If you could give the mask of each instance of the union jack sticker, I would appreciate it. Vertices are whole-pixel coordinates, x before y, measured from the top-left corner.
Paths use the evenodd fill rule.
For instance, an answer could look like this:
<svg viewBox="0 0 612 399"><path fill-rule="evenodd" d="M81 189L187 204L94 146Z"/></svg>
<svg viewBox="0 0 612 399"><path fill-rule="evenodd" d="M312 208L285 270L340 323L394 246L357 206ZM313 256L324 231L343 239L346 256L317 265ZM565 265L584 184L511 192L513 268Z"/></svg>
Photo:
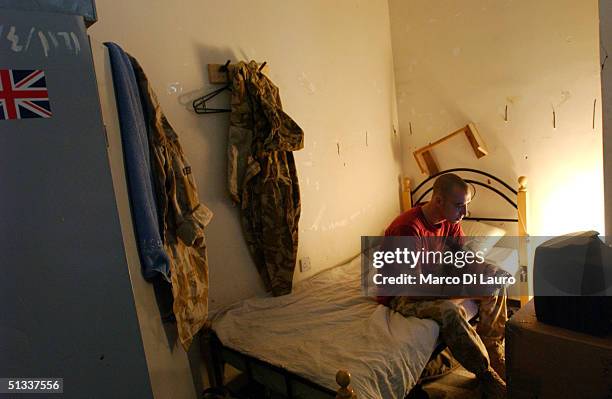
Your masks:
<svg viewBox="0 0 612 399"><path fill-rule="evenodd" d="M42 70L22 70L0 69L0 120L15 119L38 118L50 118L52 115L46 83L45 75Z"/></svg>

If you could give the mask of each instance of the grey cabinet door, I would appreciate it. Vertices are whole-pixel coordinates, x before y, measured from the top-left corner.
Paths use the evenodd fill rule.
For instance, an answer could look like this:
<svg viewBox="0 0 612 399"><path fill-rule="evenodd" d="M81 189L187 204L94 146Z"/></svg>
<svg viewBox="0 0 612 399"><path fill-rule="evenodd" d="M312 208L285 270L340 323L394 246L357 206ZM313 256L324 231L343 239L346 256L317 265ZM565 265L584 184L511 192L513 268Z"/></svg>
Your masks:
<svg viewBox="0 0 612 399"><path fill-rule="evenodd" d="M152 394L128 271L114 195L91 53L81 17L67 15L3 10L0 14L0 74L2 78L0 124L0 377L62 377L65 398L151 398Z"/></svg>

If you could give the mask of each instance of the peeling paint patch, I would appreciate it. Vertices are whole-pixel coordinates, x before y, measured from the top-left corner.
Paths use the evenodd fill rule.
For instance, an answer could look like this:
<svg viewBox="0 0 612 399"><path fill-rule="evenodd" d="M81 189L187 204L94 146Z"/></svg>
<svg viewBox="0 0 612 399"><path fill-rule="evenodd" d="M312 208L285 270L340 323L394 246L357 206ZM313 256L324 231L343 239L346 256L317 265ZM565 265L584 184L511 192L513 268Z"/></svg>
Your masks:
<svg viewBox="0 0 612 399"><path fill-rule="evenodd" d="M301 72L303 73L298 77L298 81L308 94L311 95L315 93L316 89L315 85L311 82L305 72Z"/></svg>
<svg viewBox="0 0 612 399"><path fill-rule="evenodd" d="M319 211L313 223L310 228L310 230L314 231L318 231L321 219L327 208L326 204L325 206L324 204L319 210Z"/></svg>
<svg viewBox="0 0 612 399"><path fill-rule="evenodd" d="M506 96L506 101L512 105L513 105L520 100L520 96L508 96L507 98Z"/></svg>
<svg viewBox="0 0 612 399"><path fill-rule="evenodd" d="M559 107L566 102L571 98L571 92L566 90L562 91L561 92L561 101L558 103L557 108Z"/></svg>
<svg viewBox="0 0 612 399"><path fill-rule="evenodd" d="M334 230L340 227L344 227L344 226L348 225L348 223L347 219L343 219L338 221L332 222L322 228L323 231Z"/></svg>

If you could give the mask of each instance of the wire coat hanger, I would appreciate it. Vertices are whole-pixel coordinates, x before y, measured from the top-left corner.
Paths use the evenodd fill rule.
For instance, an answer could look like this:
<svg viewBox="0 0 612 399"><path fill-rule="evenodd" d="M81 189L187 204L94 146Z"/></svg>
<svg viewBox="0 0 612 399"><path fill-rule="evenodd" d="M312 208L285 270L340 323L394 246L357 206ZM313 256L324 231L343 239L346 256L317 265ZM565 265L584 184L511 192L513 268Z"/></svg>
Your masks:
<svg viewBox="0 0 612 399"><path fill-rule="evenodd" d="M205 114L224 113L231 112L231 109L220 108L216 108L208 107L206 103L221 93L225 91L231 91L231 83L229 69L230 64L230 60L227 60L227 62L219 67L219 72L226 72L226 80L228 83L224 86L196 99L192 102L192 106L194 110L197 114ZM264 61L258 68L258 72L261 72L268 62ZM210 74L210 68L209 71Z"/></svg>
<svg viewBox="0 0 612 399"><path fill-rule="evenodd" d="M198 114L207 114L222 113L231 112L231 109L219 108L212 108L207 106L206 102L211 100L219 94L225 91L231 91L231 82L229 78L229 68L230 60L228 60L225 65L222 66L218 69L221 71L225 71L227 76L228 83L224 86L194 100L192 104L194 111Z"/></svg>

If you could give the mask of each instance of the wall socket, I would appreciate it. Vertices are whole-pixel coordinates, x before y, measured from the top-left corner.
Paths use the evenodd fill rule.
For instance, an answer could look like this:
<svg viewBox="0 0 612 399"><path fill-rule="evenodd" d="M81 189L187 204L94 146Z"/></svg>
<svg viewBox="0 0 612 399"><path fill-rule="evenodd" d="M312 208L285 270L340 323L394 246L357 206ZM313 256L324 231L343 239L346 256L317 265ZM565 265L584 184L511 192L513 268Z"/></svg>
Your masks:
<svg viewBox="0 0 612 399"><path fill-rule="evenodd" d="M305 257L300 259L300 272L305 272L311 269L311 262L309 257Z"/></svg>

